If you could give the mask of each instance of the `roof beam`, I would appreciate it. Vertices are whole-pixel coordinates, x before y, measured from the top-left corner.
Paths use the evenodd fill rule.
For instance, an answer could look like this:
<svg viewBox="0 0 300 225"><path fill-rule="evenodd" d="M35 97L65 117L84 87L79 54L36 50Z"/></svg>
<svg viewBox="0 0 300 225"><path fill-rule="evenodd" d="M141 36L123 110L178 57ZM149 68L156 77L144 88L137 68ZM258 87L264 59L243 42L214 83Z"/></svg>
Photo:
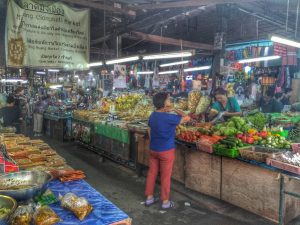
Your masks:
<svg viewBox="0 0 300 225"><path fill-rule="evenodd" d="M76 4L87 7L102 10L116 12L130 16L136 16L136 12L130 9L126 8L118 8L111 5L97 3L89 1L83 0L62 0L63 2L68 3Z"/></svg>
<svg viewBox="0 0 300 225"><path fill-rule="evenodd" d="M147 10L156 9L174 8L191 7L197 7L201 6L217 4L236 3L251 2L256 1L258 0L180 0L182 1L177 1L162 3L156 3L158 4L150 3L142 4L132 7L135 9L149 9Z"/></svg>
<svg viewBox="0 0 300 225"><path fill-rule="evenodd" d="M147 34L140 32L131 32L130 34L126 34L122 36L129 39L142 40L155 43L159 43L167 45L181 46L190 48L197 49L212 51L213 50L213 46L212 45L195 42L188 41L171 38L158 36L158 35Z"/></svg>

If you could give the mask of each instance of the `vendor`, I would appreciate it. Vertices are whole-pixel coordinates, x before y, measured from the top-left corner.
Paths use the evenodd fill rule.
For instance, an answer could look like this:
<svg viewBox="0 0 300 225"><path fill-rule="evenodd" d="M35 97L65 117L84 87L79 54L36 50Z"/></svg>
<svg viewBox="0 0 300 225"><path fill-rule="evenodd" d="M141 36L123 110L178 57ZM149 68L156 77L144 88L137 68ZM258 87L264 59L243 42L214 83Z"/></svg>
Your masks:
<svg viewBox="0 0 300 225"><path fill-rule="evenodd" d="M2 124L6 127L15 127L17 133L20 133L20 124L22 120L22 116L21 111L19 107L15 105L15 98L12 96L8 96L7 98L7 102L6 106L0 109L0 119L2 120Z"/></svg>
<svg viewBox="0 0 300 225"><path fill-rule="evenodd" d="M227 91L222 88L217 88L214 93L215 101L212 106L208 117L211 121L217 115L220 113L224 113L223 114L224 119L228 119L229 117L236 116L240 116L242 115L240 106L239 105L237 101L234 97L228 97L227 95Z"/></svg>
<svg viewBox="0 0 300 225"><path fill-rule="evenodd" d="M290 99L292 94L292 89L288 88L286 88L283 94L280 99L280 100L283 105L291 105Z"/></svg>
<svg viewBox="0 0 300 225"><path fill-rule="evenodd" d="M182 123L187 123L191 118L178 110L173 109L169 96L167 93L160 92L153 96L153 103L156 109L156 111L152 113L149 119L149 126L150 148L149 169L147 177L146 188L145 193L147 197L145 204L147 207L157 202L153 195L158 172L160 172L161 184L161 194L162 208L165 209L171 208L175 205L170 200L169 196L170 192L170 185L173 165L175 158L175 144L176 126Z"/></svg>
<svg viewBox="0 0 300 225"><path fill-rule="evenodd" d="M274 93L272 88L269 88L266 92L266 94L262 99L260 104L261 110L264 113L280 113L282 110L284 106L283 105L280 101L275 98Z"/></svg>

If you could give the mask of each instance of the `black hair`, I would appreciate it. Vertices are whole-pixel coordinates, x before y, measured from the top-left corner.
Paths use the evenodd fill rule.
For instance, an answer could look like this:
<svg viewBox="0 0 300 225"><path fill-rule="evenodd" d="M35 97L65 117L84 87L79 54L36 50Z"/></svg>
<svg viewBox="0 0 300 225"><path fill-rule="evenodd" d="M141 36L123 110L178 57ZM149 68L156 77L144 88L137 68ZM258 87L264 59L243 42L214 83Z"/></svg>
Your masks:
<svg viewBox="0 0 300 225"><path fill-rule="evenodd" d="M274 88L273 87L269 87L266 92L266 96L270 97L274 97Z"/></svg>
<svg viewBox="0 0 300 225"><path fill-rule="evenodd" d="M286 94L293 91L292 90L291 88L290 88L286 88L284 92Z"/></svg>
<svg viewBox="0 0 300 225"><path fill-rule="evenodd" d="M169 93L164 92L160 92L156 94L153 97L153 103L156 109L160 109L164 108L165 104L165 102L167 99L169 95L167 94Z"/></svg>
<svg viewBox="0 0 300 225"><path fill-rule="evenodd" d="M15 98L11 95L9 95L6 100L7 104L15 103Z"/></svg>
<svg viewBox="0 0 300 225"><path fill-rule="evenodd" d="M276 92L275 97L277 100L282 97L283 94L281 93L277 93Z"/></svg>
<svg viewBox="0 0 300 225"><path fill-rule="evenodd" d="M217 88L214 92L214 96L219 95L227 95L227 91L225 89L221 88Z"/></svg>

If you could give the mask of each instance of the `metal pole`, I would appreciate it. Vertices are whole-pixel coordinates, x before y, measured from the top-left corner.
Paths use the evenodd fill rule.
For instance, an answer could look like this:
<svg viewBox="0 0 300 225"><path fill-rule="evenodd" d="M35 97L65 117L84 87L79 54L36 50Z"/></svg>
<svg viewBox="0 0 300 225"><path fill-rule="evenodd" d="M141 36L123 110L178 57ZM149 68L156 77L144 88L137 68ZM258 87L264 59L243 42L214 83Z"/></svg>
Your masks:
<svg viewBox="0 0 300 225"><path fill-rule="evenodd" d="M298 0L297 7L296 21L295 28L295 39L297 37L298 25L299 12L300 0Z"/></svg>
<svg viewBox="0 0 300 225"><path fill-rule="evenodd" d="M289 10L289 2L291 1L287 0L287 9L286 22L286 33L288 30L288 24Z"/></svg>
<svg viewBox="0 0 300 225"><path fill-rule="evenodd" d="M284 188L285 190L284 183L284 178L282 174L280 174L280 190L279 207L279 225L284 225L284 214L285 206L284 208L285 202L285 192Z"/></svg>

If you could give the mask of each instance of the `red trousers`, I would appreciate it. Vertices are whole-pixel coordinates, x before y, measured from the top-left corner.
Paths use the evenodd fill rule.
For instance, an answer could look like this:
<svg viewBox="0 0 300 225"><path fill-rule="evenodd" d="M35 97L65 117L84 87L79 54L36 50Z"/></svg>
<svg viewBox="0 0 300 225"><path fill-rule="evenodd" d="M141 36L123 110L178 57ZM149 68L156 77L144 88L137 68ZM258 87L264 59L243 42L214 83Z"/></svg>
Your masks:
<svg viewBox="0 0 300 225"><path fill-rule="evenodd" d="M147 177L145 195L148 196L153 195L157 176L159 171L160 172L161 184L161 199L162 201L167 200L169 200L170 191L171 179L173 165L175 158L175 151L176 150L172 149L167 151L161 152L150 151L149 165L149 169Z"/></svg>

